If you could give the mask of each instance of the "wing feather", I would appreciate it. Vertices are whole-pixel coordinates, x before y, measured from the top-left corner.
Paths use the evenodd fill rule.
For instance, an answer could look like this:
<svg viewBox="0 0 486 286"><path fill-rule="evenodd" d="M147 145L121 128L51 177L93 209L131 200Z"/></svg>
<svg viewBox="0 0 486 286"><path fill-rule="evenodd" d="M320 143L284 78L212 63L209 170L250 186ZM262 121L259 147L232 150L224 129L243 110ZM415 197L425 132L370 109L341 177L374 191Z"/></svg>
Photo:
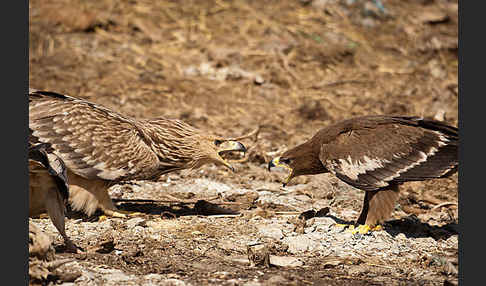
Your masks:
<svg viewBox="0 0 486 286"><path fill-rule="evenodd" d="M319 158L326 168L342 180L358 188L365 190L376 190L387 186L392 183L398 183L415 180L423 180L442 176L457 167L457 145L458 138L456 130L452 127L446 126L441 123L414 118L397 118L400 120L390 120L381 124L373 124L369 126L357 124L352 130L346 130L338 135L332 140L327 140L321 146Z"/></svg>
<svg viewBox="0 0 486 286"><path fill-rule="evenodd" d="M119 180L150 176L158 171L158 158L147 143L147 140L140 131L136 122L132 119L121 115L102 107L83 100L51 92L35 91L29 91L29 127L31 134L31 141L36 142L49 143L55 154L61 158L69 169L79 175L89 179Z"/></svg>

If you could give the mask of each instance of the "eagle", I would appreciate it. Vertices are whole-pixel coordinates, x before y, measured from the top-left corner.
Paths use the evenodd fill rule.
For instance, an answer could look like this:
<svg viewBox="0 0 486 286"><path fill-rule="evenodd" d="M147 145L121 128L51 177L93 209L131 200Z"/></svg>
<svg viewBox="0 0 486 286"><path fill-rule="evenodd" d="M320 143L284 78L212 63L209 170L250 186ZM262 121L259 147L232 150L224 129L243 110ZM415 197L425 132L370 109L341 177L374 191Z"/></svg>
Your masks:
<svg viewBox="0 0 486 286"><path fill-rule="evenodd" d="M107 191L111 185L122 181L137 180L154 180L167 173L185 169L193 170L207 163L213 163L224 166L234 171L230 163L221 156L228 152L246 152L245 145L235 140L208 134L180 120L161 117L149 119L135 119L86 100L54 92L29 89L29 144L45 143L48 147L47 151L57 156L64 162L69 186L69 202L73 210L80 210L91 216L98 208L107 216L126 218L130 213L117 210Z"/></svg>
<svg viewBox="0 0 486 286"><path fill-rule="evenodd" d="M383 222L390 217L399 196L399 187L402 183L410 181L419 181L447 177L457 171L458 165L458 148L459 142L458 129L443 122L410 116L368 115L345 120L321 129L309 140L285 152L280 156L272 159L268 165L268 171L273 167L283 167L290 172L283 185L288 184L292 178L302 175L310 175L330 172L344 182L358 189L365 191L364 201L361 212L356 222L357 226L352 232L366 233L371 230L379 230Z"/></svg>
<svg viewBox="0 0 486 286"><path fill-rule="evenodd" d="M59 157L47 151L47 144L29 145L28 154L29 186L29 217L34 217L46 212L54 225L63 238L66 246L66 250L73 252L77 252L77 248L67 235L65 231L65 217L66 205L69 195L65 163Z"/></svg>

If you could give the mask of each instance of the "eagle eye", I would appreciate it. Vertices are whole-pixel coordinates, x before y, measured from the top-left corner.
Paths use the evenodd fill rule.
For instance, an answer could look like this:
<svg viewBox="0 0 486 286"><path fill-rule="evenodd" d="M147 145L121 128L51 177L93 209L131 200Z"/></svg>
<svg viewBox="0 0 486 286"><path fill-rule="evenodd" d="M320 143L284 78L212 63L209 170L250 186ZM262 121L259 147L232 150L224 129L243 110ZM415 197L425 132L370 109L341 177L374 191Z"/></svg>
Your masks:
<svg viewBox="0 0 486 286"><path fill-rule="evenodd" d="M281 158L280 161L281 162L285 164L290 164L291 160L288 158Z"/></svg>
<svg viewBox="0 0 486 286"><path fill-rule="evenodd" d="M224 142L221 140L215 140L214 143L217 147L219 145Z"/></svg>

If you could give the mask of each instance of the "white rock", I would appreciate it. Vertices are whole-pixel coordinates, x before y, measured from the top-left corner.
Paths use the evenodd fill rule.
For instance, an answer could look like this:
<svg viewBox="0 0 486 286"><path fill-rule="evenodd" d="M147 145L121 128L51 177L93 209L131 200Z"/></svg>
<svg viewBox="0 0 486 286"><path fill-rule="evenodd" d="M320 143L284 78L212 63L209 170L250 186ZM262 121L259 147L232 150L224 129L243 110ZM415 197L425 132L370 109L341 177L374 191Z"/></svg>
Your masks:
<svg viewBox="0 0 486 286"><path fill-rule="evenodd" d="M131 219L130 219L127 221L125 223L128 228L134 228L136 226L146 226L146 220L142 218L138 217L136 217Z"/></svg>
<svg viewBox="0 0 486 286"><path fill-rule="evenodd" d="M284 236L282 231L278 226L266 225L261 225L257 227L259 232L262 236L273 238L273 239L278 240L282 239Z"/></svg>
<svg viewBox="0 0 486 286"><path fill-rule="evenodd" d="M299 236L292 237L288 237L284 239L284 243L288 245L288 252L294 254L311 250L315 249L319 246L319 242L313 240L303 235L297 235Z"/></svg>
<svg viewBox="0 0 486 286"><path fill-rule="evenodd" d="M286 256L272 256L271 254L270 259L270 264L283 267L296 267L304 265L303 261L299 258Z"/></svg>
<svg viewBox="0 0 486 286"><path fill-rule="evenodd" d="M129 281L133 279L134 278L128 275L119 270L110 270L108 271L102 271L106 273L103 274L103 279L110 283L117 282L122 282Z"/></svg>

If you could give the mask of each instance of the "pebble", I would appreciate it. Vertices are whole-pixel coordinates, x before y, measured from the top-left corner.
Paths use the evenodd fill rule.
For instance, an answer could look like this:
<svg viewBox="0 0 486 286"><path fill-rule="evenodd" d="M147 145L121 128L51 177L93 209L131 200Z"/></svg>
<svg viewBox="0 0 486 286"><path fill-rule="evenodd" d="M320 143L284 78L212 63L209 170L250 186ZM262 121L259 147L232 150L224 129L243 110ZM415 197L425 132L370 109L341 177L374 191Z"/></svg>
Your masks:
<svg viewBox="0 0 486 286"><path fill-rule="evenodd" d="M143 227L147 225L145 219L137 217L130 219L124 223L129 228L133 228L137 226L141 226Z"/></svg>
<svg viewBox="0 0 486 286"><path fill-rule="evenodd" d="M294 267L303 266L304 264L304 262L299 258L292 257L286 256L272 256L271 254L270 259L270 264L277 266L286 267Z"/></svg>
<svg viewBox="0 0 486 286"><path fill-rule="evenodd" d="M258 230L261 235L265 237L269 237L275 239L275 240L279 240L283 238L284 237L283 233L281 229L282 228L277 225L274 226L270 225L271 226L265 225L260 225L262 226L258 226Z"/></svg>
<svg viewBox="0 0 486 286"><path fill-rule="evenodd" d="M284 238L284 243L289 246L287 251L292 254L295 254L315 249L319 247L320 243L317 241L311 239L304 235L299 235L297 236Z"/></svg>

